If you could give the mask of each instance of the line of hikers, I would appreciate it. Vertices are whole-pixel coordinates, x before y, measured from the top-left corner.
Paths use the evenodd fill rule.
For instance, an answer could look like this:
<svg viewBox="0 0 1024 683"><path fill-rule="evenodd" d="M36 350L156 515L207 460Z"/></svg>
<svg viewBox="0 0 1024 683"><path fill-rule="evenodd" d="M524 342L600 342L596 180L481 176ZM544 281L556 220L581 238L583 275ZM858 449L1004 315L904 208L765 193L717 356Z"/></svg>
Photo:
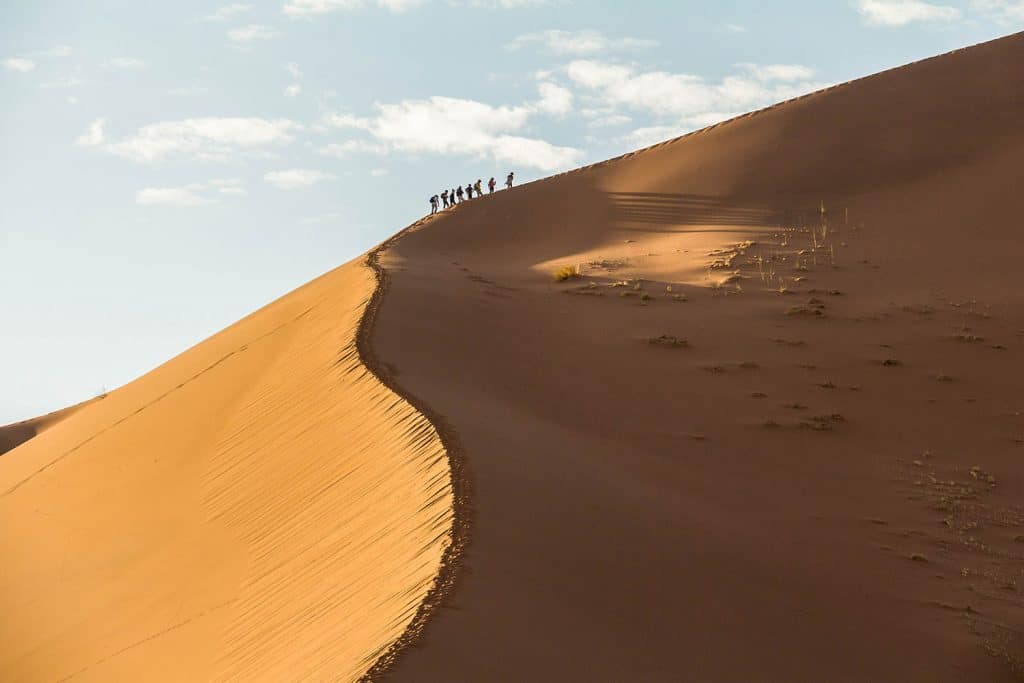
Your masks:
<svg viewBox="0 0 1024 683"><path fill-rule="evenodd" d="M430 196L431 214L435 214L440 208L448 208L473 198L475 193L477 197L483 196L482 180L478 179L475 183L466 184L465 188L458 186L450 190L445 190L439 195ZM487 184L488 193L492 195L496 187L496 179L492 176ZM506 188L511 189L513 184L514 172L509 172L506 181Z"/></svg>

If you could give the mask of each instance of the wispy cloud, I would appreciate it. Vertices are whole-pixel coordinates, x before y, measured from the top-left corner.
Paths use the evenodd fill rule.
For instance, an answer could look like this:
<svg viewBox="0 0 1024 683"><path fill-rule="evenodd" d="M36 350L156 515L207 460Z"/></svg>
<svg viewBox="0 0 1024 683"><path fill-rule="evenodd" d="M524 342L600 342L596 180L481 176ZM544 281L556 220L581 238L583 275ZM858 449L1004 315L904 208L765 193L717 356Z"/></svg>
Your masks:
<svg viewBox="0 0 1024 683"><path fill-rule="evenodd" d="M127 69L140 69L145 68L148 66L147 62L136 58L128 57L121 57L110 60L109 65L116 68Z"/></svg>
<svg viewBox="0 0 1024 683"><path fill-rule="evenodd" d="M65 45L59 45L48 49L34 52L33 56L43 57L60 58L69 57L73 52L72 47Z"/></svg>
<svg viewBox="0 0 1024 683"><path fill-rule="evenodd" d="M25 73L31 71L35 68L36 64L34 61L28 59L15 57L16 58L7 58L2 62L4 67L11 70Z"/></svg>
<svg viewBox="0 0 1024 683"><path fill-rule="evenodd" d="M155 162L170 157L182 157L200 161L227 161L239 152L266 155L266 149L289 143L293 140L293 133L303 128L299 123L285 119L270 120L259 118L220 118L208 117L154 123L142 127L132 137L104 146L110 152L136 162Z"/></svg>
<svg viewBox="0 0 1024 683"><path fill-rule="evenodd" d="M214 12L204 17L204 21L213 22L219 22L226 21L233 17L251 10L253 5L241 3L234 3L222 6Z"/></svg>
<svg viewBox="0 0 1024 683"><path fill-rule="evenodd" d="M1020 22L1024 22L1024 0L971 0L970 4L971 8L980 12L999 23L1008 25Z"/></svg>
<svg viewBox="0 0 1024 683"><path fill-rule="evenodd" d="M267 40L276 37L279 33L274 29L267 26L255 24L250 24L245 26L232 29L227 32L228 39L233 43L240 45L246 45L258 41Z"/></svg>
<svg viewBox="0 0 1024 683"><path fill-rule="evenodd" d="M292 190L310 186L317 183L333 179L333 175L316 170L296 168L292 169L270 172L263 176L266 181L282 190Z"/></svg>
<svg viewBox="0 0 1024 683"><path fill-rule="evenodd" d="M593 60L575 60L568 65L566 73L574 84L588 92L588 98L599 103L607 116L623 109L653 114L655 118L650 124L636 130L628 140L635 143L651 142L712 124L732 117L740 113L819 89L827 84L813 81L814 70L800 65L767 65L739 64L740 72L717 81L709 81L697 75L654 71L641 71L632 66Z"/></svg>
<svg viewBox="0 0 1024 683"><path fill-rule="evenodd" d="M359 9L371 3L366 0L290 0L283 6L283 12L289 16L298 17L310 17L327 14L339 11ZM419 6L425 4L426 0L372 0L372 3L397 14Z"/></svg>
<svg viewBox="0 0 1024 683"><path fill-rule="evenodd" d="M388 147L385 145L366 140L352 140L327 144L319 149L320 155L331 156L337 158L346 158L356 154L362 153L378 155L384 155L388 153Z"/></svg>
<svg viewBox="0 0 1024 683"><path fill-rule="evenodd" d="M939 5L918 0L858 0L857 7L858 11L870 25L899 27L918 22L948 22L955 21L961 18L962 14L960 10L954 7Z"/></svg>
<svg viewBox="0 0 1024 683"><path fill-rule="evenodd" d="M147 206L166 206L191 207L207 205L217 203L216 195L246 195L245 191L240 180L236 178L213 179L204 183L193 183L188 185L175 187L151 187L142 189L136 192L135 200L137 204Z"/></svg>
<svg viewBox="0 0 1024 683"><path fill-rule="evenodd" d="M508 44L508 48L514 50L533 45L539 45L556 54L567 55L586 55L617 50L653 47L657 45L657 41L627 37L623 38L610 38L595 30L586 30L572 31L552 29L520 35Z"/></svg>
<svg viewBox="0 0 1024 683"><path fill-rule="evenodd" d="M540 110L551 114L562 115L569 113L572 109L573 99L573 95L570 90L562 86L549 82L541 82L538 87L540 97L535 106Z"/></svg>
<svg viewBox="0 0 1024 683"><path fill-rule="evenodd" d="M535 103L517 106L494 106L472 100L436 96L423 100L406 100L398 103L377 105L377 115L367 119L346 114L333 114L324 119L328 126L366 130L377 142L392 151L401 152L470 156L523 165L550 171L571 166L583 155L575 148L554 145L544 140L516 135L540 109ZM551 107L557 98L547 100Z"/></svg>
<svg viewBox="0 0 1024 683"><path fill-rule="evenodd" d="M285 88L284 93L285 96L290 98L295 97L300 94L302 89L300 84L290 84Z"/></svg>
<svg viewBox="0 0 1024 683"><path fill-rule="evenodd" d="M75 144L79 146L84 146L91 147L101 145L105 140L104 130L105 118L98 118L90 123L86 130L75 140Z"/></svg>

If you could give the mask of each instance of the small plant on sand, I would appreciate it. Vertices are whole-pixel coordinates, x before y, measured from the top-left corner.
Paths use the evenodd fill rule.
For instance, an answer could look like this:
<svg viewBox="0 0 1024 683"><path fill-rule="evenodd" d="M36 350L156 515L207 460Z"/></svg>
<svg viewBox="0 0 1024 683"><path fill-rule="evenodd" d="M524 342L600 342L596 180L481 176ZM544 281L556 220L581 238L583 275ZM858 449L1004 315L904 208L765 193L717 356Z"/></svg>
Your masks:
<svg viewBox="0 0 1024 683"><path fill-rule="evenodd" d="M648 339L648 344L670 348L685 348L689 347L688 341L672 335L663 334L658 337Z"/></svg>
<svg viewBox="0 0 1024 683"><path fill-rule="evenodd" d="M552 275L555 281L560 282L566 281L570 279L581 277L582 273L580 264L571 265L562 266L555 270Z"/></svg>

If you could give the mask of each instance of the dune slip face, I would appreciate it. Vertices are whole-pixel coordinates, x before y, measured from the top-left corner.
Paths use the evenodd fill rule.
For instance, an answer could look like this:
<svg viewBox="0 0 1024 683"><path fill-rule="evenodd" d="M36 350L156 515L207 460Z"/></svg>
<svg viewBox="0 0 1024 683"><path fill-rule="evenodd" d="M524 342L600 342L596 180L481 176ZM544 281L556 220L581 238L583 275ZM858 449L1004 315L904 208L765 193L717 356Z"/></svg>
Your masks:
<svg viewBox="0 0 1024 683"><path fill-rule="evenodd" d="M65 680L356 680L410 637L450 577L442 562L453 554L453 491L447 455L437 431L411 404L385 386L360 359L358 337L378 283L373 269L361 258L311 282L99 401L77 411L0 458L0 540L4 561L1 573L0 678L6 681Z"/></svg>
<svg viewBox="0 0 1024 683"><path fill-rule="evenodd" d="M391 244L379 257L389 280L370 335L374 352L405 390L425 401L457 434L473 476L473 542L465 551L459 588L388 672L388 680L1014 681L1024 674L1024 297L1018 257L1024 201L1018 187L1024 148L1024 35L1019 34L840 86L632 154L463 204Z"/></svg>

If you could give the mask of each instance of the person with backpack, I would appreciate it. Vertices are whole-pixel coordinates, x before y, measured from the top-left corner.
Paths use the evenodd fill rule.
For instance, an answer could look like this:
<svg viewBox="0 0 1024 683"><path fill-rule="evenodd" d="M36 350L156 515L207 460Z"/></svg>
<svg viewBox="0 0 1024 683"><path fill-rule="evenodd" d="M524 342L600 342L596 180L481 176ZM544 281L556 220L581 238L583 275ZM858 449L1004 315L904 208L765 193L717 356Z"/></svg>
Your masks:
<svg viewBox="0 0 1024 683"><path fill-rule="evenodd" d="M458 198L459 203L463 203L463 190L461 186L458 186L454 193Z"/></svg>
<svg viewBox="0 0 1024 683"><path fill-rule="evenodd" d="M438 197L435 193L435 195L431 196L429 201L431 205L431 215L435 214L438 209Z"/></svg>
<svg viewBox="0 0 1024 683"><path fill-rule="evenodd" d="M506 182L506 187L507 189L511 189L513 185L514 174L515 173L510 171L507 177Z"/></svg>
<svg viewBox="0 0 1024 683"><path fill-rule="evenodd" d="M482 191L482 183L480 178L474 184L474 190L478 197L482 197L483 192Z"/></svg>
<svg viewBox="0 0 1024 683"><path fill-rule="evenodd" d="M467 199L467 200L473 198L473 188L472 184L467 184L466 188L465 188Z"/></svg>
<svg viewBox="0 0 1024 683"><path fill-rule="evenodd" d="M444 209L449 208L448 190L446 189L442 191L440 196L442 201L442 205Z"/></svg>
<svg viewBox="0 0 1024 683"><path fill-rule="evenodd" d="M488 182L489 193L492 194L495 190L496 182L494 177L492 177Z"/></svg>

